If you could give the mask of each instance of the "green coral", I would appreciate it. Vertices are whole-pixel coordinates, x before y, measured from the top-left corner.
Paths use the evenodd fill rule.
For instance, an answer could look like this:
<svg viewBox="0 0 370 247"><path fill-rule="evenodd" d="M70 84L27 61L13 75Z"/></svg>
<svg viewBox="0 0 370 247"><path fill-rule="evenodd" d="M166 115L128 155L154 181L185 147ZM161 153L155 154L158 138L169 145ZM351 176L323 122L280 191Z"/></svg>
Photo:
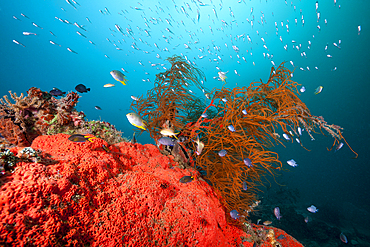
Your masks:
<svg viewBox="0 0 370 247"><path fill-rule="evenodd" d="M53 119L50 121L43 120L49 125L52 125L53 124L57 121L58 117L57 116L59 115L55 115Z"/></svg>

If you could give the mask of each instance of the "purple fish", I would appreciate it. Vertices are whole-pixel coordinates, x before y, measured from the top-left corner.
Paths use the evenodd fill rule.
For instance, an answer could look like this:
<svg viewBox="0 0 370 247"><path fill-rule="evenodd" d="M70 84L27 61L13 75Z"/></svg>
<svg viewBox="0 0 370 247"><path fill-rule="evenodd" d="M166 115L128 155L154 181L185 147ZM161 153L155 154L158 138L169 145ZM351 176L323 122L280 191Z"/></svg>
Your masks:
<svg viewBox="0 0 370 247"><path fill-rule="evenodd" d="M274 214L277 219L280 220L282 216L280 215L280 211L279 207L275 207L274 210Z"/></svg>
<svg viewBox="0 0 370 247"><path fill-rule="evenodd" d="M239 219L240 216L238 212L236 211L238 210L233 209L235 210L231 210L230 212L230 216L234 219Z"/></svg>
<svg viewBox="0 0 370 247"><path fill-rule="evenodd" d="M224 157L227 153L227 151L223 149L218 152L219 156Z"/></svg>
<svg viewBox="0 0 370 247"><path fill-rule="evenodd" d="M244 158L243 160L244 164L248 166L249 168L253 167L253 165L250 159L248 158Z"/></svg>
<svg viewBox="0 0 370 247"><path fill-rule="evenodd" d="M160 137L162 138L158 139L158 143L162 145L169 146L174 146L176 141L171 138L167 137Z"/></svg>

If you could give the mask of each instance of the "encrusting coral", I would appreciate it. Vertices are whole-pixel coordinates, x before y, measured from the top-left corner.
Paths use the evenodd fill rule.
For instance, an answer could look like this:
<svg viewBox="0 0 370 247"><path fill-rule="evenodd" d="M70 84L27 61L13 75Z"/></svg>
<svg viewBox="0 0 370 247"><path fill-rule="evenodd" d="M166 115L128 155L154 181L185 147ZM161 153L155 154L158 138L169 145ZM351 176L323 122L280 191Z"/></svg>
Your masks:
<svg viewBox="0 0 370 247"><path fill-rule="evenodd" d="M258 185L262 184L262 179L267 172L274 176L283 167L278 158L278 154L268 149L275 144L283 144L284 140L280 138L277 132L281 131L291 138L300 138L296 130L299 126L314 133L316 128L324 129L332 135L336 142L343 138L340 127L335 125L329 125L320 117L312 116L306 106L298 97L297 83L291 80L291 71L284 67L284 63L277 68L272 67L269 80L265 83L261 81L252 83L247 87L229 89L227 88L216 89L209 93L202 85L204 78L202 72L180 57L176 56L167 59L171 64L171 68L165 72L157 75L154 88L149 91L146 97L132 103L131 107L147 122L147 128L151 136L157 141L161 136L159 132L164 128L171 128L176 132L181 132L177 137L181 140L178 144L189 158L189 164L201 170L204 178L219 192L224 200L224 204L228 211L237 210L241 215L246 216L253 210L252 205L257 200L256 195ZM207 105L198 100L190 90L191 85L198 87L210 101ZM205 144L201 154L196 155L197 145L197 136ZM222 149L226 154L218 154Z"/></svg>
<svg viewBox="0 0 370 247"><path fill-rule="evenodd" d="M59 134L48 136L39 136L32 143L33 150L41 150L41 161L37 163L26 161L20 162L12 173L0 178L0 245L9 246L178 246L239 246L252 247L255 242L270 246L263 226L251 224L248 233L227 222L224 209L212 187L200 179L199 174L194 168L181 169L171 157L162 155L156 146L149 144L144 145L125 142L109 145L104 140L97 138L92 142L76 143L68 140L69 135ZM283 231L272 227L276 235L283 235L284 239L279 240L284 246L301 247L299 243ZM185 184L180 182L181 178L192 174L195 180ZM17 147L10 150L19 156ZM102 148L102 145L108 146L108 150ZM47 159L53 160L52 165Z"/></svg>

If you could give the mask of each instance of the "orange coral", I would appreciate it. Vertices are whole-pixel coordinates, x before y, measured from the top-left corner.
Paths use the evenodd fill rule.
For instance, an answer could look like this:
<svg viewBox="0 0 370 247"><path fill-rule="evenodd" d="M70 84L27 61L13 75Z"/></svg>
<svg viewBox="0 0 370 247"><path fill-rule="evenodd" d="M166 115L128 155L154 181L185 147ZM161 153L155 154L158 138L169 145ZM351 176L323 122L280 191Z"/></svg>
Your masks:
<svg viewBox="0 0 370 247"><path fill-rule="evenodd" d="M159 130L166 125L172 125L174 129L181 130L181 135L185 137L185 141L181 145L189 149L189 153L195 161L195 165L202 170L205 177L222 196L225 200L225 207L230 211L235 209L241 214L247 216L249 212L253 210L251 206L256 199L257 186L261 184L265 173L269 173L273 175L283 167L278 158L278 154L268 150L274 144L284 144L276 132L281 129L287 136L294 132L298 136L296 130L298 126L314 132L317 127L322 128L332 135L336 140L342 137L339 126L326 124L323 118L312 116L306 106L298 97L297 82L291 81L291 71L284 67L284 63L277 68L272 68L269 80L265 83L261 81L252 83L247 87L229 89L227 88L216 89L211 92L212 100L207 107L189 93L188 85L192 84L205 91L197 80L202 79L202 73L177 56L169 59L172 65L171 69L157 76L155 88L149 91L148 98L140 100L133 105L148 123L148 130L151 136L156 140L160 137ZM195 140L198 135L205 146L200 156L195 155L196 145ZM201 114L206 112L208 108L214 111L210 118L202 118ZM228 154L222 157L217 153L221 150L226 150ZM247 190L243 190L243 183L247 185Z"/></svg>

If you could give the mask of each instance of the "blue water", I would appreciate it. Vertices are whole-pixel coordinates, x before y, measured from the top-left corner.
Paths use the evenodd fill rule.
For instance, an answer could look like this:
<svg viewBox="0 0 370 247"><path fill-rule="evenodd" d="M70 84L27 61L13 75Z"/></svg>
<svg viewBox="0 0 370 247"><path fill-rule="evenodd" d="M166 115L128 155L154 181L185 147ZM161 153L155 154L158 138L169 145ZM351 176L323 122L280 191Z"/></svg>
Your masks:
<svg viewBox="0 0 370 247"><path fill-rule="evenodd" d="M321 215L325 215L325 210L338 210L342 229L346 226L366 228L370 223L369 148L369 106L368 93L370 89L369 50L370 2L365 0L342 1L324 0L319 1L320 21L316 19L315 0L294 1L272 0L253 1L203 0L209 6L200 6L199 1L188 1L190 8L182 1L115 1L79 0L75 9L65 1L14 0L0 2L0 38L1 80L0 95L6 95L10 91L24 94L31 86L49 92L54 86L64 91L73 91L76 85L82 83L91 88L90 92L82 94L76 109L84 111L88 119L99 119L110 122L123 132L130 139L135 129L128 122L125 116L130 111L131 95L140 96L153 87L156 74L170 67L164 58L174 55L184 56L204 72L207 78L204 86L210 89L222 87L222 83L213 77L218 76L216 66L225 72L229 70L226 87L248 86L251 81L267 80L273 62L277 65L285 61L288 68L294 70L289 61L296 65L293 79L306 87L306 91L300 97L307 105L313 115L323 116L327 122L343 126L345 139L359 155L358 159L351 159L355 156L346 145L336 153L327 151L334 140L329 136L315 135L315 142L307 136L301 139L310 152L303 149L296 143L276 148L283 163L292 158L300 165L276 178L279 183L300 191L300 205L303 211L312 204L326 208L319 211ZM122 71L122 67L129 82L124 86L118 82L114 88L103 88L103 84L116 82L109 73L113 69ZM154 143L145 132L137 140L142 143ZM55 17L84 26L85 31L72 24L60 21ZM313 93L319 85L324 87L323 92L317 95ZM122 27L123 35L116 29L115 23ZM26 36L21 32L30 32L38 34ZM15 44L12 39L22 43L25 47ZM199 90L194 89L196 94L204 98ZM233 50L232 45L239 47L238 53ZM102 111L95 110L96 104L101 107ZM77 30L88 38L77 35ZM68 52L68 47L79 54ZM292 46L301 45L300 51ZM197 17L197 8L200 14L199 23ZM50 40L60 45L50 45ZM132 29L131 36L125 29ZM276 35L275 21L279 31ZM335 47L333 43L339 44L340 48ZM42 28L34 27L33 22ZM154 67L150 64L163 64ZM252 39L249 43L247 35ZM261 38L265 40L266 48ZM186 49L184 44L192 49Z"/></svg>

